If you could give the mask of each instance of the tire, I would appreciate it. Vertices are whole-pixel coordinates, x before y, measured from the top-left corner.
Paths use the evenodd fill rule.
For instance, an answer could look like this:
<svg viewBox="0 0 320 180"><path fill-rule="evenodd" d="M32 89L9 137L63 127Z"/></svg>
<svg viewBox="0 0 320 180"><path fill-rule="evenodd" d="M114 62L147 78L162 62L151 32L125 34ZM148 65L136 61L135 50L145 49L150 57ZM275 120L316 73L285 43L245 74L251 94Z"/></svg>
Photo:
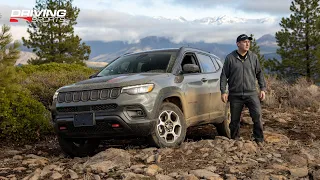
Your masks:
<svg viewBox="0 0 320 180"><path fill-rule="evenodd" d="M181 144L184 140L186 136L187 126L185 121L184 116L180 108L174 104L172 103L164 102L160 107L159 111L157 115L158 118L155 127L153 127L151 134L149 137L150 144L160 148L165 147L177 147L181 145Z"/></svg>
<svg viewBox="0 0 320 180"><path fill-rule="evenodd" d="M230 138L230 136L231 138L229 125L231 120L230 106L230 102L228 102L227 104L226 102L225 111L225 115L224 120L223 122L218 124L214 124L217 130L218 134L218 135L223 136Z"/></svg>
<svg viewBox="0 0 320 180"><path fill-rule="evenodd" d="M59 136L58 137L58 141L61 148L63 152L67 155L71 157L84 157L93 155L95 150L97 149L100 143L100 140L94 139L74 139L66 138Z"/></svg>

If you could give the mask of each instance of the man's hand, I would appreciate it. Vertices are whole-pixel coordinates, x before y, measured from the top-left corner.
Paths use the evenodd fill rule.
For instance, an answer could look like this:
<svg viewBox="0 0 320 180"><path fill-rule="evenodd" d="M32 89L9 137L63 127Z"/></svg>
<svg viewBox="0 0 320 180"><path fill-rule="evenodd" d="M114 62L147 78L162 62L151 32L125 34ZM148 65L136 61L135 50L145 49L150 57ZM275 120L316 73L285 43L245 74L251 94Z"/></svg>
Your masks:
<svg viewBox="0 0 320 180"><path fill-rule="evenodd" d="M226 103L228 100L228 94L222 94L221 97L222 102Z"/></svg>
<svg viewBox="0 0 320 180"><path fill-rule="evenodd" d="M263 101L265 100L266 94L265 96L265 91L260 91L260 100Z"/></svg>

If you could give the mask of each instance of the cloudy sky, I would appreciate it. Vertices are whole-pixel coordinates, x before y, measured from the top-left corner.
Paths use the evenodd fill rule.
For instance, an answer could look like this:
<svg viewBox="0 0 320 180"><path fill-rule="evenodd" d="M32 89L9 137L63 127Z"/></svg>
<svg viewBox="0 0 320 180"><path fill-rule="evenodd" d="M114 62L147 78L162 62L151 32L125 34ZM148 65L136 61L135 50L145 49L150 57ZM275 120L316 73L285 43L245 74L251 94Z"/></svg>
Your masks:
<svg viewBox="0 0 320 180"><path fill-rule="evenodd" d="M208 42L233 43L237 35L244 33L249 34L253 34L258 38L265 34L273 34L280 29L279 24L281 18L289 16L290 13L289 8L291 0L192 0L89 0L74 0L73 4L81 9L78 19L78 23L74 31L84 40L94 40L111 41L118 40L130 42L137 42L142 38L148 36L161 36L170 38L173 42L178 42L182 41L193 42L201 41ZM29 37L26 31L27 27L27 22L10 23L9 18L13 9L21 10L34 8L35 0L0 0L0 25L5 24L11 25L14 39L21 39L21 37ZM222 23L217 23L209 24L204 21L196 21L208 17L224 17ZM228 20L232 20L238 23L224 23ZM178 20L184 17L185 21Z"/></svg>

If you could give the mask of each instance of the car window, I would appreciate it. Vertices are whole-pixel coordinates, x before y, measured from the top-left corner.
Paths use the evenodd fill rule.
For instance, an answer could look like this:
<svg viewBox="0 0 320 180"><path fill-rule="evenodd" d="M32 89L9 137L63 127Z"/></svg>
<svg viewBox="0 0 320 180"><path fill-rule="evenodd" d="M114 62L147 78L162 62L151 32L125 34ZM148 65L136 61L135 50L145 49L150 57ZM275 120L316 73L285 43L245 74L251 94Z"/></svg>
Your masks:
<svg viewBox="0 0 320 180"><path fill-rule="evenodd" d="M129 71L129 68L130 62L125 62L123 63L122 63L120 67L121 71L126 71L124 72Z"/></svg>
<svg viewBox="0 0 320 180"><path fill-rule="evenodd" d="M184 65L187 64L194 64L199 66L199 64L196 59L194 54L190 53L187 53L184 57L181 64L182 69ZM197 73L201 73L199 72L201 71L197 72Z"/></svg>
<svg viewBox="0 0 320 180"><path fill-rule="evenodd" d="M149 72L166 73L167 71L168 65L170 61L173 61L176 56L177 52L171 51L173 52L170 51L166 52L153 52L134 54L121 57L111 63L96 76L104 76L118 74L136 73Z"/></svg>
<svg viewBox="0 0 320 180"><path fill-rule="evenodd" d="M197 54L202 70L203 73L208 73L215 72L216 70L216 69L210 57L210 56L205 55L203 54L197 53Z"/></svg>
<svg viewBox="0 0 320 180"><path fill-rule="evenodd" d="M211 56L211 58L216 68L216 70L219 70L220 68L219 64L217 63L217 59Z"/></svg>

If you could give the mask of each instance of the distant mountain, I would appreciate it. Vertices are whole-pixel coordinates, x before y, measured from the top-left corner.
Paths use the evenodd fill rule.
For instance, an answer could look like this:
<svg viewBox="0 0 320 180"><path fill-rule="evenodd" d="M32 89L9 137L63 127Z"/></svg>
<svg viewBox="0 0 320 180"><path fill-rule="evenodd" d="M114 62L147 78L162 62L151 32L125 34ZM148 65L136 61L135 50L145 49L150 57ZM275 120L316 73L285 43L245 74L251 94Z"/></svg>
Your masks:
<svg viewBox="0 0 320 180"><path fill-rule="evenodd" d="M265 34L267 35L264 35L258 39L256 41L259 46L260 46L260 50L261 54L264 54L265 59L270 59L275 58L279 60L281 60L281 56L276 53L276 51L278 48L277 44L276 39L273 35L269 34Z"/></svg>
<svg viewBox="0 0 320 180"><path fill-rule="evenodd" d="M170 18L160 17L162 16L156 16L158 17L153 17L154 19L161 20L176 21L184 22L188 22L185 18L180 16L181 17L172 18L168 19Z"/></svg>
<svg viewBox="0 0 320 180"><path fill-rule="evenodd" d="M140 39L139 43L132 43L130 44L126 42L118 41L107 42L99 41L85 41L85 43L91 47L90 62L109 62L119 56L125 53L132 52L137 52L146 50L166 48L178 48L183 46L188 47L192 47L201 49L205 51L213 53L219 57L223 60L227 54L236 49L236 44L228 44L210 43L200 42L190 43L186 42L176 43L173 42L169 39L164 37L151 36ZM263 36L256 41L260 47L261 53L264 54L270 58L280 58L276 53L277 46L274 36L268 34ZM25 51L31 51L25 47L21 47Z"/></svg>
<svg viewBox="0 0 320 180"><path fill-rule="evenodd" d="M171 42L170 39L163 37L150 36L141 39L140 42L130 44L122 43L119 45L119 41L115 43L119 46L118 47L114 46L115 42L111 42L91 41L85 42L90 45L92 51L90 57L90 61L101 61L108 62L117 57L125 53L132 52L137 52L145 50L155 49L168 48L178 48L183 46L188 47L193 47L201 49L212 53L216 55L221 58L224 58L225 55L236 48L236 45L226 44L208 43L202 42L190 43L186 42L176 43Z"/></svg>
<svg viewBox="0 0 320 180"><path fill-rule="evenodd" d="M264 54L264 57L267 61L267 59L273 59L273 58L277 59L281 61L281 56L279 54L275 53L267 53L269 54Z"/></svg>
<svg viewBox="0 0 320 180"><path fill-rule="evenodd" d="M141 39L139 43L134 43L130 44L115 42L116 41L110 42L93 41L85 42L92 47L91 48L92 52L90 56L90 60L95 61L101 61L108 62L113 59L125 53L132 52L136 52L144 50L154 49L169 48L178 48L182 46L189 47L193 47L201 49L212 53L216 55L222 59L224 59L226 55L237 48L235 44L230 44L208 43L202 42L190 43L186 42L176 43L171 42L170 39L163 37L149 36ZM260 48L262 54L269 54L269 56L273 57L272 53L276 53L276 49L278 48L276 44L275 38L271 35L267 35L260 38L256 40Z"/></svg>
<svg viewBox="0 0 320 180"><path fill-rule="evenodd" d="M22 51L21 50L20 55L19 59L16 61L15 65L27 64L27 61L32 58L36 58L37 56L36 54L31 52Z"/></svg>
<svg viewBox="0 0 320 180"><path fill-rule="evenodd" d="M28 64L28 60L32 58L37 58L37 55L35 53L31 52L23 51L21 49L20 54L20 56L18 60L16 61L15 66L19 66L23 65ZM103 67L107 65L109 63L105 62L101 62L89 61L85 61L86 65L89 67Z"/></svg>
<svg viewBox="0 0 320 180"><path fill-rule="evenodd" d="M267 35L264 35L258 39L257 40L256 42L261 46L261 45L268 46L277 46L276 39L273 35L269 34L265 34Z"/></svg>
<svg viewBox="0 0 320 180"><path fill-rule="evenodd" d="M153 16L154 19L172 21L177 21L183 23L195 23L207 25L214 25L233 24L239 24L254 23L258 24L267 23L273 23L277 20L273 18L263 18L253 19L241 18L224 15L220 16L210 17L207 17L199 19L192 20L188 20L183 17L170 18L160 17L162 16L154 17Z"/></svg>

